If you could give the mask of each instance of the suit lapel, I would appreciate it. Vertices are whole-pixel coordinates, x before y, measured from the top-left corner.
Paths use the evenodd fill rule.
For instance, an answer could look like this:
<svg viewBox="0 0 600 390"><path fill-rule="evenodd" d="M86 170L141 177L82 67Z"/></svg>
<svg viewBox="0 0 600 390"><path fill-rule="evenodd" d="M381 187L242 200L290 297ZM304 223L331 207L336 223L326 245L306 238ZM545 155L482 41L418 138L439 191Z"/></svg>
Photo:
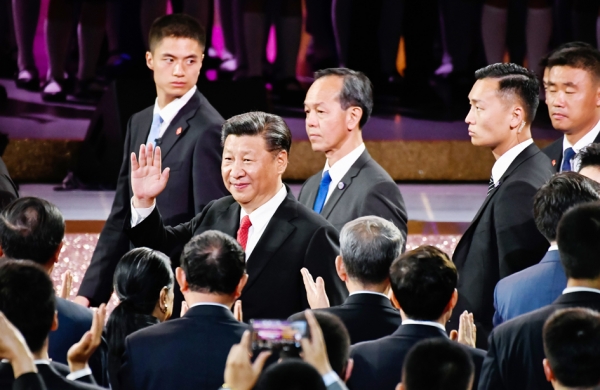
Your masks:
<svg viewBox="0 0 600 390"><path fill-rule="evenodd" d="M247 271L249 278L245 290L249 289L254 283L264 268L283 244L296 228L289 221L297 217L297 202L291 193L288 188L288 194L271 219L247 261Z"/></svg>
<svg viewBox="0 0 600 390"><path fill-rule="evenodd" d="M189 101L177 114L163 135L161 145L162 157L163 161L173 146L179 139L183 138L190 125L189 125L188 121L194 116L200 105L200 96L199 92L196 92Z"/></svg>
<svg viewBox="0 0 600 390"><path fill-rule="evenodd" d="M141 116L141 117L135 129L132 129L132 142L131 146L136 155L139 153L139 148L141 144L146 144L147 140L150 130L152 124L153 108L151 108L148 113L148 115Z"/></svg>
<svg viewBox="0 0 600 390"><path fill-rule="evenodd" d="M229 235L236 239L237 236L237 230L239 229L241 208L239 204L234 200L233 203L223 211L219 218L218 222L213 228Z"/></svg>
<svg viewBox="0 0 600 390"><path fill-rule="evenodd" d="M323 169L317 175L313 176L314 180L308 179L311 180L303 191L307 191L307 198L306 207L312 210L318 193L321 177L322 179Z"/></svg>
<svg viewBox="0 0 600 390"><path fill-rule="evenodd" d="M345 192L347 192L352 183L353 178L357 176L362 168L371 158L367 150L365 150L342 179L339 183L344 183L344 185L341 189L339 187L333 191L330 197L325 204L321 213L321 214L326 220L329 216L337 203L341 198Z"/></svg>

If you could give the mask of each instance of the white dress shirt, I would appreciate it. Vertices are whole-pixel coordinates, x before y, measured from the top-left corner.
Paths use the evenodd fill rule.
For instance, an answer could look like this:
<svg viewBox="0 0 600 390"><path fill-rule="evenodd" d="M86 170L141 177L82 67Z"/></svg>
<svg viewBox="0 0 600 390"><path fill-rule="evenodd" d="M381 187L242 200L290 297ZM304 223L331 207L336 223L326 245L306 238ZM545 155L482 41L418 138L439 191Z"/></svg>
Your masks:
<svg viewBox="0 0 600 390"><path fill-rule="evenodd" d="M408 325L423 325L436 327L443 331L445 333L447 332L446 331L445 327L441 324L437 322L431 321L424 321L407 319L403 319L401 325L401 326Z"/></svg>
<svg viewBox="0 0 600 390"><path fill-rule="evenodd" d="M519 154L525 150L529 146L534 143L533 139L529 139L522 142L510 149L497 159L492 168L492 176L494 181L494 185L498 187L499 180Z"/></svg>
<svg viewBox="0 0 600 390"><path fill-rule="evenodd" d="M565 294L577 292L591 292L600 294L600 290L586 287L568 287L563 290L563 294Z"/></svg>
<svg viewBox="0 0 600 390"><path fill-rule="evenodd" d="M191 89L182 96L174 100L161 109L159 107L158 102L158 98L156 99L153 112L153 116L158 113L161 117L163 121L161 125L159 130L159 134L158 138L161 138L166 130L169 126L174 118L178 113L189 101L198 88L194 85Z"/></svg>
<svg viewBox="0 0 600 390"><path fill-rule="evenodd" d="M190 309L197 306L217 306L222 307L229 311L231 311L231 308L225 305L217 303L209 302L199 302L189 306L189 310Z"/></svg>
<svg viewBox="0 0 600 390"><path fill-rule="evenodd" d="M323 174L327 171L329 171L331 181L325 203L327 202L333 192L337 187L339 183L346 174L366 149L365 144L361 143L358 147L339 160L332 166L329 165L329 161L326 161L325 166L323 170Z"/></svg>
<svg viewBox="0 0 600 390"><path fill-rule="evenodd" d="M384 297L388 299L390 298L386 295L381 293L370 291L366 291L362 290L360 291L356 291L349 294L349 296L360 294L366 294L379 295Z"/></svg>
<svg viewBox="0 0 600 390"><path fill-rule="evenodd" d="M558 246L557 244L553 244L552 246L551 244L547 251L549 252L552 251L556 251L558 250Z"/></svg>
<svg viewBox="0 0 600 390"><path fill-rule="evenodd" d="M263 233L270 220L278 208L285 199L287 195L286 187L282 185L282 188L268 201L259 207L250 214L246 213L242 207L240 217L240 224L242 218L248 214L252 226L249 228L248 239L245 252L247 261ZM156 202L150 208L135 208L133 204L133 196L131 202L131 219L130 223L132 228L140 223L149 216L156 206Z"/></svg>
<svg viewBox="0 0 600 390"><path fill-rule="evenodd" d="M581 150L594 142L596 138L600 133L600 122L598 122L595 127L579 140L575 145L571 145L565 135L563 138L563 158L566 149L570 147L576 154L571 160L571 166L576 173L579 169L580 163L580 158L578 154ZM562 162L561 164L560 170L562 173Z"/></svg>

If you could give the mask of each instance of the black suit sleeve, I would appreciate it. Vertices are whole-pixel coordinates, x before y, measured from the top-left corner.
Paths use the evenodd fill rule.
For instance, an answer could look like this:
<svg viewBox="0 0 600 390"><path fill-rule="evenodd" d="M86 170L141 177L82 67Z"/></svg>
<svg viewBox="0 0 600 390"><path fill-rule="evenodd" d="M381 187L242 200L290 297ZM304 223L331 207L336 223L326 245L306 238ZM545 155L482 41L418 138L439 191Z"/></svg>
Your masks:
<svg viewBox="0 0 600 390"><path fill-rule="evenodd" d="M210 201L221 198L229 194L225 188L221 174L222 147L221 144L221 131L219 125L213 125L211 128L207 129L203 136L197 138L193 156L192 167L193 190L195 214L199 214Z"/></svg>
<svg viewBox="0 0 600 390"><path fill-rule="evenodd" d="M403 233L405 241L407 237L407 225L408 219L406 210L402 196L396 184L388 181L384 181L373 186L368 193L365 200L362 204L360 215L375 215L390 221Z"/></svg>
<svg viewBox="0 0 600 390"><path fill-rule="evenodd" d="M505 390L506 388L502 380L497 347L498 339L493 331L489 338L487 354L483 362L481 373L479 380L478 390Z"/></svg>
<svg viewBox="0 0 600 390"><path fill-rule="evenodd" d="M131 117L127 126L123 160L119 174L115 196L110 214L101 233L90 263L82 282L78 294L89 299L92 306L96 307L109 300L113 290L112 284L114 271L119 260L130 248L129 240L123 231L123 222L130 209L130 180L129 182L131 139Z"/></svg>
<svg viewBox="0 0 600 390"><path fill-rule="evenodd" d="M46 390L45 384L41 376L36 373L30 372L31 373L26 373L19 376L13 383L12 390Z"/></svg>
<svg viewBox="0 0 600 390"><path fill-rule="evenodd" d="M304 266L308 269L315 279L320 276L324 279L326 292L331 306L336 306L342 304L348 295L346 287L338 276L335 266L335 260L339 253L339 241L338 234L333 226L324 226L315 231L310 241L307 249L305 253ZM306 295L307 294L303 294L303 304L305 308L310 308Z"/></svg>
<svg viewBox="0 0 600 390"><path fill-rule="evenodd" d="M543 237L536 227L533 217L533 198L537 190L533 185L520 181L508 183L504 189L502 201L495 204L494 223L499 260L499 277L503 278L539 262L549 245L548 241Z"/></svg>
<svg viewBox="0 0 600 390"><path fill-rule="evenodd" d="M135 382L133 376L133 368L131 362L130 353L130 349L129 344L127 338L125 341L125 351L122 358L122 364L118 371L117 378L119 385L119 389L135 389Z"/></svg>

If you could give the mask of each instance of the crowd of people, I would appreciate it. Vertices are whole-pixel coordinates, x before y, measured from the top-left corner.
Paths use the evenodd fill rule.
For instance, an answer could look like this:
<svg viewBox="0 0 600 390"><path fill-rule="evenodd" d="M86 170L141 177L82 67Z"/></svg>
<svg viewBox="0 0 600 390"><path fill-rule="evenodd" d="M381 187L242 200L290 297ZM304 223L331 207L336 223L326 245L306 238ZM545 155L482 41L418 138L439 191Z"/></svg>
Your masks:
<svg viewBox="0 0 600 390"><path fill-rule="evenodd" d="M297 200L282 180L293 140L284 118L263 112L249 112L224 120L196 87L206 40L199 21L182 13L159 17L150 27L147 63L154 73L157 95L155 104L130 118L115 200L76 298L70 302L68 287L57 296L49 276L59 258L66 225L60 210L43 198L20 197L4 166L0 166L2 205L0 221L0 359L0 388L5 389L276 389L441 389L597 389L600 385L600 242L600 51L583 41L566 44L543 57L543 87L552 125L563 136L541 151L534 143L530 129L540 103L540 82L533 71L512 63L496 63L477 70L468 98L471 108L465 120L473 145L489 149L495 158L485 200L451 256L427 244L406 252L408 216L399 187L367 152L361 133L373 109L372 83L364 73L346 68L319 69L305 97L306 129L313 151L327 156L324 168L305 182ZM305 323L309 332L294 334L293 343L281 348L260 348L256 323L262 320ZM120 302L106 320L106 303L114 291Z"/></svg>

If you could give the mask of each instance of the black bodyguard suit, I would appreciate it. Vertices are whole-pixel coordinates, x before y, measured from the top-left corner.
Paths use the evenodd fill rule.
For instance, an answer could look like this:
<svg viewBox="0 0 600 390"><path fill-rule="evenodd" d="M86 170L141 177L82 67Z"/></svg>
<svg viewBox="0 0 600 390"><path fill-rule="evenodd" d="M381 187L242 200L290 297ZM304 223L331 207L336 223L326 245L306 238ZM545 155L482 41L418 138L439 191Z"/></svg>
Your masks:
<svg viewBox="0 0 600 390"><path fill-rule="evenodd" d="M29 372L21 375L15 379L12 386L12 390L47 390L42 378L39 374L33 372Z"/></svg>
<svg viewBox="0 0 600 390"><path fill-rule="evenodd" d="M168 389L187 390L215 390L222 386L226 360L232 346L240 342L243 333L248 326L237 321L229 310L219 306L209 305L191 307L183 317L145 328L128 336L125 341L126 349L119 377L122 389L133 390L163 390Z"/></svg>
<svg viewBox="0 0 600 390"><path fill-rule="evenodd" d="M406 240L407 232L407 214L403 199L397 185L385 170L375 161L371 157L366 149L341 180L345 185L342 190L338 187L334 190L322 209L321 215L331 223L339 231L346 223L359 217L372 215L381 217L394 223L402 232ZM305 181L302 187L298 199L303 204L312 210L317 195L322 177L322 170Z"/></svg>
<svg viewBox="0 0 600 390"><path fill-rule="evenodd" d="M564 136L561 137L546 147L542 150L549 158L550 160L554 162L553 166L556 172L560 171L562 165L563 151L563 142ZM600 143L600 133L596 138L593 143Z"/></svg>
<svg viewBox="0 0 600 390"><path fill-rule="evenodd" d="M393 306L388 298L379 295L362 293L349 296L342 305L336 306L320 310L333 314L340 318L348 330L352 344L367 341L375 340L383 337L388 336L398 329L401 323L401 319L399 311Z"/></svg>
<svg viewBox="0 0 600 390"><path fill-rule="evenodd" d="M47 390L98 390L103 388L95 385L92 378L88 376L75 381L65 379L69 372L68 366L58 363L52 362L49 364L36 364L39 376L42 378ZM11 389L15 381L13 371L10 363L1 362L0 365L0 390ZM40 383L30 379L26 381L22 380L18 382L36 383Z"/></svg>
<svg viewBox="0 0 600 390"><path fill-rule="evenodd" d="M304 266L316 277L323 277L330 302L334 305L341 304L348 293L346 288L337 275L335 268L335 259L339 252L338 234L334 227L321 217L297 202L288 188L288 194L271 219L256 246L247 260L247 271L249 278L240 298L243 303L244 322L254 318L265 318L284 319L297 312L309 308L305 289L300 271ZM194 236L208 230L218 230L236 238L239 227L241 206L230 195L208 204L205 209L189 222L173 227L165 227L157 208L135 228L130 228L130 215L126 217L125 226L128 235L135 246L144 246L169 253L173 247L184 245Z"/></svg>
<svg viewBox="0 0 600 390"><path fill-rule="evenodd" d="M458 285L459 299L448 328L458 329L458 316L465 310L473 313L478 333L477 341L479 346L484 347L488 335L492 328L492 321L494 313L494 288L500 279L537 263L541 260L550 245L537 229L533 217L533 198L538 189L551 178L554 172L547 156L542 153L536 145L532 143L518 155L500 179L499 184L489 194L455 249L453 260L457 267L459 276Z"/></svg>
<svg viewBox="0 0 600 390"><path fill-rule="evenodd" d="M220 168L222 155L221 136L221 126L224 120L200 92L196 92L189 101L176 115L162 137L160 145L162 150L162 168L170 167L169 181L164 191L157 197L156 202L162 213L166 224L173 225L188 221L198 213L211 201L227 194L222 180ZM129 121L125 140L123 161L119 175L116 194L110 215L104 227L78 293L90 300L92 307L108 301L113 290L112 282L114 271L119 260L131 248L129 240L123 232L123 224L130 212L130 201L133 195L130 184L130 156L132 152L139 153L140 145L147 142L153 115L153 105L140 112L133 115ZM173 247L166 254L170 256L174 267L178 264L181 247ZM176 302L181 302L181 293L176 288ZM174 314L178 315L179 309L174 306Z"/></svg>
<svg viewBox="0 0 600 390"><path fill-rule="evenodd" d="M520 316L500 325L494 329L489 338L489 348L483 365L481 377L479 384L479 390L503 389L517 390L521 389L526 390L533 389L537 390L552 389L551 383L547 381L543 369L542 362L545 357L543 346L542 330L545 322L555 310L577 307L587 308L600 311L600 294L592 292L574 292L559 296L552 304L532 312Z"/></svg>
<svg viewBox="0 0 600 390"><path fill-rule="evenodd" d="M440 338L448 338L445 332L435 326L410 324L412 325L402 325L391 335L377 340L354 345L351 349L351 357L354 361L354 367L350 378L347 384L350 390L394 390L397 384L401 382L402 370L404 359L411 348L420 341L427 339ZM485 351L463 346L473 360L475 367L475 387L478 380L485 355Z"/></svg>

